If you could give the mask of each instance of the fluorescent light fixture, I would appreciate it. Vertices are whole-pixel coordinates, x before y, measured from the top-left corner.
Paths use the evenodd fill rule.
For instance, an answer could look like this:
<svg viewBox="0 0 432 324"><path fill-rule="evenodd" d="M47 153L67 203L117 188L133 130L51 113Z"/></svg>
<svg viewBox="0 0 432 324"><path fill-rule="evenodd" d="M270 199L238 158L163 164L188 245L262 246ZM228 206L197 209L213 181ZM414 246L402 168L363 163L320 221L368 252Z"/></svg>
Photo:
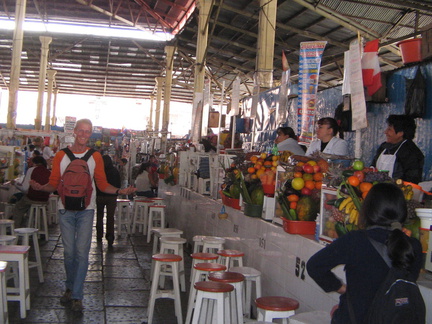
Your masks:
<svg viewBox="0 0 432 324"><path fill-rule="evenodd" d="M83 24L58 22L54 21L44 23L39 21L27 19L23 24L24 31L39 32L43 33L47 32L52 33L78 35L87 35L107 37L113 37L133 39L165 42L171 40L174 36L170 34L162 32L155 32L140 30L129 27L113 27L98 25ZM15 21L4 17L0 17L0 29L5 30L14 30L15 26Z"/></svg>

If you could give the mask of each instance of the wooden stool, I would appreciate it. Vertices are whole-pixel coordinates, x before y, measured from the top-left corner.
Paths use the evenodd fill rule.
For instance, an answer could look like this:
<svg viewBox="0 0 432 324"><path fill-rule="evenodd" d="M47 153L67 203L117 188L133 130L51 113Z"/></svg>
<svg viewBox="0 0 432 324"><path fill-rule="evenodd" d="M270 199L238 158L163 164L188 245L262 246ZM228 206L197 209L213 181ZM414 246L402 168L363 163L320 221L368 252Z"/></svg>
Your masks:
<svg viewBox="0 0 432 324"><path fill-rule="evenodd" d="M245 317L250 318L251 316L251 307L256 305L251 303L252 291L252 282L255 282L255 298L258 298L262 296L261 287L261 272L251 267L234 267L230 268L230 272L235 272L243 274L245 278L243 306L244 313Z"/></svg>
<svg viewBox="0 0 432 324"><path fill-rule="evenodd" d="M0 323L5 323L5 324L9 323L8 314L7 295L6 276L7 262L1 261L0 262Z"/></svg>
<svg viewBox="0 0 432 324"><path fill-rule="evenodd" d="M185 277L184 264L184 260L183 245L188 241L184 238L164 236L160 238L161 245L160 252L163 254L170 253L178 255L183 259L179 263L179 267L178 272L179 270L180 286L182 291L185 292L186 290ZM162 277L160 283L161 287L164 285L164 277Z"/></svg>
<svg viewBox="0 0 432 324"><path fill-rule="evenodd" d="M295 310L299 308L299 302L291 298L284 297L278 296L265 296L265 297L256 298L255 302L257 307L258 316L258 320L271 321L276 318L281 318L283 324L288 324L287 319L291 316L295 314Z"/></svg>
<svg viewBox="0 0 432 324"><path fill-rule="evenodd" d="M229 318L229 307L227 304L228 297L228 293L233 291L234 287L230 284L208 281L202 281L194 284L194 288L197 292L197 295L194 315L193 317L192 324L198 324L202 310L203 301L206 300L214 300L216 303L216 311L213 311L212 318L211 322L207 319L205 323L215 323L219 324L230 323ZM203 310L207 310L206 306ZM202 315L206 316L206 314L202 314Z"/></svg>
<svg viewBox="0 0 432 324"><path fill-rule="evenodd" d="M149 216L147 232L147 243L150 243L152 230L154 228L165 228L165 210L166 206L164 205L153 205L149 206ZM160 222L160 226L156 226L155 227L154 222Z"/></svg>
<svg viewBox="0 0 432 324"><path fill-rule="evenodd" d="M229 269L234 266L234 262L238 262L237 263L238 268L243 266L243 259L244 253L240 251L236 250L228 249L224 249L226 250L220 250L216 253L221 257L221 260L218 262L226 265L227 269Z"/></svg>
<svg viewBox="0 0 432 324"><path fill-rule="evenodd" d="M133 211L132 230L132 234L134 234L136 230L137 225L138 227L138 231L144 233L142 234L146 234L147 230L148 220L148 210L149 206L154 204L152 200L140 199L135 199L133 205Z"/></svg>
<svg viewBox="0 0 432 324"><path fill-rule="evenodd" d="M195 305L196 294L197 292L194 286L195 283L203 280L203 276L205 281L207 276L210 272L221 271L226 271L226 266L216 263L209 263L205 262L203 263L198 263L194 265L194 276L191 281L191 287L189 292L188 307L186 319L186 323L190 323Z"/></svg>
<svg viewBox="0 0 432 324"><path fill-rule="evenodd" d="M194 270L194 265L198 263L209 262L216 262L216 261L219 257L218 255L213 253L208 253L199 252L191 254L192 261L192 265L190 279L191 282L194 276L195 268Z"/></svg>
<svg viewBox="0 0 432 324"><path fill-rule="evenodd" d="M48 225L47 214L47 205L45 204L32 204L30 208L29 215L28 228L35 228L39 230L38 235L39 236L43 234L45 235L45 240L48 241L49 239Z"/></svg>
<svg viewBox="0 0 432 324"><path fill-rule="evenodd" d="M149 199L153 200L155 206L156 205L164 205L164 199L160 197L153 197Z"/></svg>
<svg viewBox="0 0 432 324"><path fill-rule="evenodd" d="M123 224L124 225L125 225L126 230L126 234L129 235L131 230L131 226L130 207L130 200L128 199L121 199L119 198L115 201L117 201L117 211L116 215L117 219L117 233L118 237L121 237Z"/></svg>
<svg viewBox="0 0 432 324"><path fill-rule="evenodd" d="M9 219L0 219L0 235L6 235L10 234L13 235L13 234L15 223L13 220Z"/></svg>
<svg viewBox="0 0 432 324"><path fill-rule="evenodd" d="M206 253L217 253L218 250L222 250L223 248L223 244L225 243L225 239L224 238L214 237L206 237L204 238L203 239L203 252Z"/></svg>
<svg viewBox="0 0 432 324"><path fill-rule="evenodd" d="M19 288L9 287L7 289L7 301L20 301L20 314L21 318L26 318L26 311L30 309L30 293L29 282L28 259L28 252L30 248L29 246L9 245L0 245L0 260L5 261L14 261L18 262Z"/></svg>
<svg viewBox="0 0 432 324"><path fill-rule="evenodd" d="M180 237L183 233L183 231L178 229L172 228L153 228L151 232L153 233L153 254L154 254L158 253L158 241L159 241L161 237Z"/></svg>
<svg viewBox="0 0 432 324"><path fill-rule="evenodd" d="M234 313L231 314L232 318L232 323L243 323L243 299L242 301L243 283L245 278L242 274L234 272L213 272L209 274L208 279L211 281L230 284L234 287L235 296L231 296L231 310L236 310L236 316L234 316Z"/></svg>
<svg viewBox="0 0 432 324"><path fill-rule="evenodd" d="M48 214L48 224L58 224L58 201L59 197L60 196L51 194L49 197L48 202L47 210Z"/></svg>
<svg viewBox="0 0 432 324"><path fill-rule="evenodd" d="M45 282L44 281L43 269L37 235L39 230L35 228L18 228L14 230L14 231L18 238L23 238L20 245L29 246L30 236L32 237L32 241L36 259L36 261L29 261L29 268L36 267L38 271L39 281L41 283Z"/></svg>
<svg viewBox="0 0 432 324"><path fill-rule="evenodd" d="M155 261L155 269L154 273L152 277L152 283L148 308L148 316L147 323L152 324L155 303L156 299L161 298L169 298L174 299L175 308L175 312L177 319L177 324L182 324L182 316L180 295L179 282L178 267L178 263L183 260L179 255L171 254L156 254L152 256L152 260ZM158 290L160 276L171 276L173 280L173 290ZM166 269L162 271L162 267L171 267L171 272L166 271Z"/></svg>

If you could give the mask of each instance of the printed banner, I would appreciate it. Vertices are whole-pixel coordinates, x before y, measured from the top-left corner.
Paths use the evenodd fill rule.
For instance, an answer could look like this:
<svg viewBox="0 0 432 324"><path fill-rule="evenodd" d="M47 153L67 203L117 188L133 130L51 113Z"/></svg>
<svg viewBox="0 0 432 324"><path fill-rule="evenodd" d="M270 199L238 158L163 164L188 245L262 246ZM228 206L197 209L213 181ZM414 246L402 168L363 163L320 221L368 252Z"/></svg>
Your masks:
<svg viewBox="0 0 432 324"><path fill-rule="evenodd" d="M359 42L355 40L350 43L349 52L351 53L349 54L350 78L351 100L352 114L352 130L359 130L367 127L366 107L362 75L362 71L361 60Z"/></svg>
<svg viewBox="0 0 432 324"><path fill-rule="evenodd" d="M309 42L300 42L300 49L299 72L298 101L298 128L300 131L299 142L306 144L311 143L314 131L314 125L316 101L318 86L319 74L322 56L325 47L327 42L323 41L313 41Z"/></svg>

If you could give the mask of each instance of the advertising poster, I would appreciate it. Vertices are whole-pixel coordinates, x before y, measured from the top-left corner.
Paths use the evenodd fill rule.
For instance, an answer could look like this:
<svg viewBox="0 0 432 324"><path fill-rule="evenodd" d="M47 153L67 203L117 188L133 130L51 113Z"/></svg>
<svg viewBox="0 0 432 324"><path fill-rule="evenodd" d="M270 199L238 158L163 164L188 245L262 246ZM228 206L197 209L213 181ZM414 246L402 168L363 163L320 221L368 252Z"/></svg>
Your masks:
<svg viewBox="0 0 432 324"><path fill-rule="evenodd" d="M325 47L327 42L323 41L313 41L309 42L300 42L299 75L298 100L298 128L300 131L299 141L303 144L307 144L311 142L313 138L316 101L318 86L319 74L322 56Z"/></svg>

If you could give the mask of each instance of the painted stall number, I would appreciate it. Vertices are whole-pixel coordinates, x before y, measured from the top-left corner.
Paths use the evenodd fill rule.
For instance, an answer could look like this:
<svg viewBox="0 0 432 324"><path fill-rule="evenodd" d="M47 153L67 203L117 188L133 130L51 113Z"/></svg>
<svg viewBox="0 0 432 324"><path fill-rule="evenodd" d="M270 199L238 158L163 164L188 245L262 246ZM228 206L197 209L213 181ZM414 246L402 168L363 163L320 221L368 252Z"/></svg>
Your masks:
<svg viewBox="0 0 432 324"><path fill-rule="evenodd" d="M302 260L298 257L296 257L295 275L301 279L304 280L305 278L305 270L306 264L304 260Z"/></svg>

